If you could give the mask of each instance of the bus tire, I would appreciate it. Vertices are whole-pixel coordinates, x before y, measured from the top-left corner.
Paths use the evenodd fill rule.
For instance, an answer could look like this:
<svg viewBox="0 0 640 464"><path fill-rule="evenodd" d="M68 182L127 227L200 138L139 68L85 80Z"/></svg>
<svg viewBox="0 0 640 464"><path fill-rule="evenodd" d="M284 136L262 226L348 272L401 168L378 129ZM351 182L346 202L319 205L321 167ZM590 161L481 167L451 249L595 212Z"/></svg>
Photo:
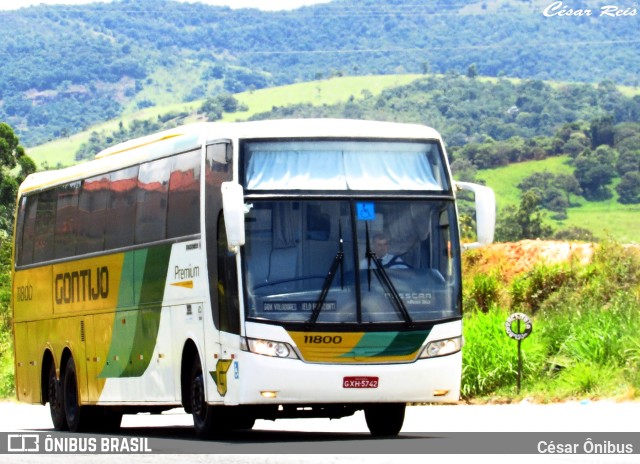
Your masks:
<svg viewBox="0 0 640 464"><path fill-rule="evenodd" d="M79 402L77 374L73 357L70 357L67 362L64 374L62 378L64 411L68 428L71 432L81 432L86 425L88 417L84 417L88 411L81 407Z"/></svg>
<svg viewBox="0 0 640 464"><path fill-rule="evenodd" d="M222 430L220 419L216 422L215 412L216 408L206 403L206 390L205 381L200 359L197 355L192 363L190 388L191 408L196 436L201 439L208 439L220 434Z"/></svg>
<svg viewBox="0 0 640 464"><path fill-rule="evenodd" d="M364 408L365 418L368 427L371 434L378 437L388 436L389 437L398 435L403 425L405 413L406 404L402 403L395 404L377 404L368 406Z"/></svg>
<svg viewBox="0 0 640 464"><path fill-rule="evenodd" d="M64 406L63 395L62 381L57 379L55 364L51 361L48 377L48 382L47 389L50 413L54 429L60 431L68 430Z"/></svg>

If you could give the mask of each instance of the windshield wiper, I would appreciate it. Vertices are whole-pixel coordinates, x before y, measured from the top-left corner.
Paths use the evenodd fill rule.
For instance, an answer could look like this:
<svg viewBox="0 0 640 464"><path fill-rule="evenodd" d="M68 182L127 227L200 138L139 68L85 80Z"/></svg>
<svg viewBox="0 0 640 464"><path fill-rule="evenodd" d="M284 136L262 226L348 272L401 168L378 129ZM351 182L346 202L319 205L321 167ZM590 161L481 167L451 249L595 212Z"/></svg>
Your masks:
<svg viewBox="0 0 640 464"><path fill-rule="evenodd" d="M389 295L392 303L395 308L401 315L408 326L413 326L413 321L405 305L388 275L382 263L373 250L371 250L370 243L368 223L365 224L366 240L366 252L369 290L371 290L371 264L372 260L375 265L374 273L381 284L385 293Z"/></svg>
<svg viewBox="0 0 640 464"><path fill-rule="evenodd" d="M324 304L327 295L330 289L338 267L340 265L341 277L341 287L344 281L343 268L342 264L344 260L343 242L341 224L340 222L339 227L339 234L338 251L334 258L330 268L325 278L319 299L315 303L314 308L307 324L311 325L316 323Z"/></svg>

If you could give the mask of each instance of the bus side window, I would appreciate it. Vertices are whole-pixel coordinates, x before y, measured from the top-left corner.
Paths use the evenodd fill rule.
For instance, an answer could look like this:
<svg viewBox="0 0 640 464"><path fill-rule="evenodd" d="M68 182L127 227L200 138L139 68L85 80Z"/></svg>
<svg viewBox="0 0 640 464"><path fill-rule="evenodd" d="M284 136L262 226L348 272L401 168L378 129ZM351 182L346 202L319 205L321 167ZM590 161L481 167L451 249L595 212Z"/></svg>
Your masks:
<svg viewBox="0 0 640 464"><path fill-rule="evenodd" d="M57 193L55 189L51 189L40 192L38 196L35 224L35 232L33 254L33 263L47 261L53 259L54 255L54 233L56 217L56 213Z"/></svg>
<svg viewBox="0 0 640 464"><path fill-rule="evenodd" d="M37 205L38 195L31 195L22 198L19 217L17 243L16 242L18 263L20 265L27 265L33 263L33 253L35 237L35 229Z"/></svg>
<svg viewBox="0 0 640 464"><path fill-rule="evenodd" d="M105 174L90 178L85 180L80 194L78 212L78 231L76 247L76 252L80 254L104 251L104 245L105 223L107 218L106 211L109 194L109 175Z"/></svg>
<svg viewBox="0 0 640 464"><path fill-rule="evenodd" d="M166 239L166 226L171 158L162 159L142 164L139 170L136 208L135 239L135 244L142 244Z"/></svg>
<svg viewBox="0 0 640 464"><path fill-rule="evenodd" d="M223 214L221 213L218 220L217 245L217 254L218 282L217 281L220 324L219 325L220 330L236 334L240 334L239 305L238 284L236 266L236 255L229 251L227 243L226 232Z"/></svg>
<svg viewBox="0 0 640 464"><path fill-rule="evenodd" d="M55 227L55 258L65 258L76 255L76 233L78 221L78 204L81 182L80 181L60 186L56 189L57 193L57 207Z"/></svg>
<svg viewBox="0 0 640 464"><path fill-rule="evenodd" d="M167 238L172 238L197 234L200 230L200 149L174 157L169 183L169 190L167 220Z"/></svg>
<svg viewBox="0 0 640 464"><path fill-rule="evenodd" d="M107 250L134 245L135 212L136 202L135 190L137 190L138 166L128 168L117 171L111 173L110 177L109 192L109 199L107 209L107 214L110 219L106 222L105 233L105 250Z"/></svg>

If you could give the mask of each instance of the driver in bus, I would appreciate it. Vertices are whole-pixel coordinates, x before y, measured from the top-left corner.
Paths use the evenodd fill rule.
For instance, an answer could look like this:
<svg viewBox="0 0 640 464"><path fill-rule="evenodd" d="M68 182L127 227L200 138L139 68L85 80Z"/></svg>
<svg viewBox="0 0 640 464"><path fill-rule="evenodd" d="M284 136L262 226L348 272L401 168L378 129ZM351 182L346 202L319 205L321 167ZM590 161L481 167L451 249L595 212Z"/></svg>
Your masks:
<svg viewBox="0 0 640 464"><path fill-rule="evenodd" d="M389 253L389 237L384 233L378 233L374 235L371 245L371 250L380 261L383 267L391 269L408 269L411 267L398 255ZM369 259L365 257L360 263L360 269L367 269ZM375 265L371 259L370 269L376 268Z"/></svg>

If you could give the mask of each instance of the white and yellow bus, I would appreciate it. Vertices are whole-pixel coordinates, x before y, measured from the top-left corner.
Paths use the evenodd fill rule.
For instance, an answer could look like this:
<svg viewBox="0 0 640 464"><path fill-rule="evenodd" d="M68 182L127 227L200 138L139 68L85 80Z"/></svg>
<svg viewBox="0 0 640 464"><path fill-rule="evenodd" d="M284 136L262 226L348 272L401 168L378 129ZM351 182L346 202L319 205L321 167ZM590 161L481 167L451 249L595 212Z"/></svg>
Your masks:
<svg viewBox="0 0 640 464"><path fill-rule="evenodd" d="M456 206L456 189L475 191L478 245L492 241L495 216L494 193L486 187L453 182L441 138L435 130L420 125L344 120L283 120L241 123L205 123L186 126L124 143L99 153L94 160L65 169L31 174L20 187L15 229L13 301L16 389L19 401L48 404L56 430L105 430L118 428L123 414L161 411L181 406L192 415L197 436L206 437L229 430L251 428L256 419L315 417L340 418L362 409L372 435L395 435L402 429L406 402L454 402L459 399L462 348L460 244Z"/></svg>

